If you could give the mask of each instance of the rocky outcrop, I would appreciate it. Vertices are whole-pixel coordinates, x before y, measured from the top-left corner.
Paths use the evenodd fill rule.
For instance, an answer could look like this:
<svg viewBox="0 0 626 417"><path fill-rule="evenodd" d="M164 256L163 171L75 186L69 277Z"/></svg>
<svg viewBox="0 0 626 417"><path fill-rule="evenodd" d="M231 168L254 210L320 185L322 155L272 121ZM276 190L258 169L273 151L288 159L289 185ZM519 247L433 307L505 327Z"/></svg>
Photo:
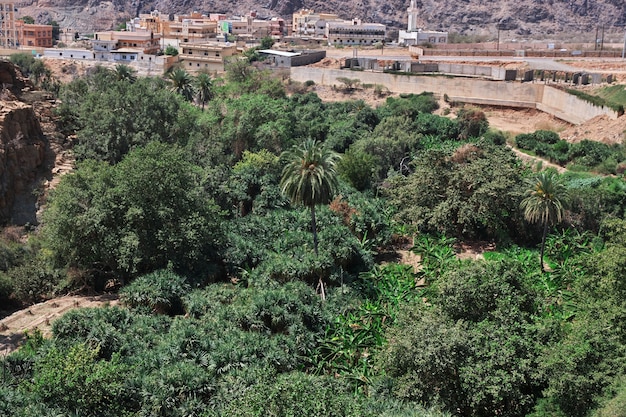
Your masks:
<svg viewBox="0 0 626 417"><path fill-rule="evenodd" d="M393 28L400 29L406 26L407 19L406 11L411 0L268 0L111 0L107 1L85 0L25 0L20 7L20 14L33 16L38 22L57 21L63 27L71 27L84 32L109 29L137 14L157 9L165 13L187 13L193 10L204 12L220 12L235 15L243 15L254 9L262 17L282 17L290 20L293 12L303 8L336 13L345 18L358 17L365 20L384 23ZM623 0L547 0L461 0L444 2L437 0L417 0L424 27L431 29L439 29L469 34L495 33L498 22L509 20L512 28L521 34L571 32L576 33L589 32L600 26L622 30L626 23L626 10Z"/></svg>
<svg viewBox="0 0 626 417"><path fill-rule="evenodd" d="M0 61L0 80L2 87L0 94L0 223L5 224L15 217L14 209L17 200L23 195L32 195L32 189L44 167L48 145L37 116L32 105L20 101L21 92L33 89L29 81L23 78L13 65L7 62Z"/></svg>

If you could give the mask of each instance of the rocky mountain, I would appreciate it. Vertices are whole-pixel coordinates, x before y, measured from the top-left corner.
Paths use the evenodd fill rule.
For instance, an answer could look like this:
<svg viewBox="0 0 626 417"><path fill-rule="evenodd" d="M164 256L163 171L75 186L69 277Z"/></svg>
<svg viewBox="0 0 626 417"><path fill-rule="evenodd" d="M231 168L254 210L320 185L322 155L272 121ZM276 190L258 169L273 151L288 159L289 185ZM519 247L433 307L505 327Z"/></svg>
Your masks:
<svg viewBox="0 0 626 417"><path fill-rule="evenodd" d="M0 225L9 222L16 224L36 224L37 198L35 189L44 183L46 179L51 179L52 170L55 164L56 153L52 145L64 140L59 133L52 114L53 98L47 93L37 91L28 79L24 77L12 63L0 60Z"/></svg>
<svg viewBox="0 0 626 417"><path fill-rule="evenodd" d="M407 18L406 11L411 0L219 0L110 0L106 1L90 0L26 0L19 3L20 15L30 15L40 22L47 22L50 18L60 23L62 27L71 27L83 32L109 29L141 12L148 12L156 9L162 12L183 14L193 10L204 12L222 12L231 15L243 15L254 9L262 17L282 17L289 20L293 12L303 8L336 13L345 18L358 17L367 21L384 23L393 28L400 29L406 26ZM445 2L434 0L417 0L417 4L422 13L422 27L466 34L493 35L500 28L519 36L548 36L563 33L592 34L598 27L605 26L607 30L622 31L626 25L626 9L624 0L453 0Z"/></svg>

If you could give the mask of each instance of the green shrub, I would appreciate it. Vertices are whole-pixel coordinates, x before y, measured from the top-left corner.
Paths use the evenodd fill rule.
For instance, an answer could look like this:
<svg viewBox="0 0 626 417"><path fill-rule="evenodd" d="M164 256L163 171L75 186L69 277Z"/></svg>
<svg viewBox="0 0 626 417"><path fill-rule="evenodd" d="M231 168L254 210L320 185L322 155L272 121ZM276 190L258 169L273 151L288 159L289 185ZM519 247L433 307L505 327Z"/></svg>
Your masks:
<svg viewBox="0 0 626 417"><path fill-rule="evenodd" d="M340 177L347 181L356 189L360 191L370 188L378 165L375 157L366 152L351 148L344 155L339 162L337 168Z"/></svg>
<svg viewBox="0 0 626 417"><path fill-rule="evenodd" d="M0 273L0 299L5 299L9 297L13 292L13 286L12 281L6 274L2 273Z"/></svg>
<svg viewBox="0 0 626 417"><path fill-rule="evenodd" d="M301 416L316 417L352 417L363 416L364 412L361 401L353 396L345 386L335 378L329 377L310 376L300 372L294 372L288 374L280 375L274 382L256 384L236 400L224 405L220 414L226 416L256 417L271 416L297 417Z"/></svg>
<svg viewBox="0 0 626 417"><path fill-rule="evenodd" d="M21 265L10 269L5 273L11 280L15 297L19 300L24 302L33 303L52 296L56 286L61 281L61 272L52 268L42 259L36 258Z"/></svg>
<svg viewBox="0 0 626 417"><path fill-rule="evenodd" d="M544 130L538 130L533 133L533 134L535 138L538 142L549 144L553 144L557 143L560 139L559 135L556 132Z"/></svg>
<svg viewBox="0 0 626 417"><path fill-rule="evenodd" d="M132 308L145 308L154 313L175 315L183 313L183 306L182 297L190 291L190 287L185 278L169 270L161 270L139 277L120 291L120 300L125 304Z"/></svg>
<svg viewBox="0 0 626 417"><path fill-rule="evenodd" d="M529 150L533 150L535 149L537 145L537 141L533 134L520 134L515 137L516 146L520 148L520 149Z"/></svg>
<svg viewBox="0 0 626 417"><path fill-rule="evenodd" d="M600 164L611 155L612 151L608 145L598 142L588 140L584 140L570 146L568 156L570 160L577 164L583 165L587 167L594 167Z"/></svg>
<svg viewBox="0 0 626 417"><path fill-rule="evenodd" d="M120 363L120 358L116 355L109 361L98 360L98 348L92 348L85 344L76 344L67 349L61 350L52 346L37 363L34 376L29 388L46 403L62 407L67 410L75 410L86 416L119 416L130 394L125 388L124 381L127 376L128 367Z"/></svg>

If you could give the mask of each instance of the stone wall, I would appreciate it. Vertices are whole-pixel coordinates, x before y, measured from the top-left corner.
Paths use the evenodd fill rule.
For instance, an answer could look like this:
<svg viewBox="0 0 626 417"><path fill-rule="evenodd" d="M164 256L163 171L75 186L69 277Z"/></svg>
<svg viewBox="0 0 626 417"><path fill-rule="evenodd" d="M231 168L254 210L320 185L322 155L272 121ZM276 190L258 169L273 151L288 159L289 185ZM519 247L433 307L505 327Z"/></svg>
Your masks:
<svg viewBox="0 0 626 417"><path fill-rule="evenodd" d="M446 94L450 100L469 103L513 107L520 108L535 108L541 110L570 123L580 124L602 114L616 119L617 113L610 108L598 107L567 93L544 84L539 84L497 81L433 75L425 76L383 73L379 72L354 71L305 67L291 68L291 78L295 81L303 82L311 80L318 84L327 85L342 85L336 78L343 77L359 79L361 83L380 84L388 88L393 93L414 93L431 92L440 97Z"/></svg>

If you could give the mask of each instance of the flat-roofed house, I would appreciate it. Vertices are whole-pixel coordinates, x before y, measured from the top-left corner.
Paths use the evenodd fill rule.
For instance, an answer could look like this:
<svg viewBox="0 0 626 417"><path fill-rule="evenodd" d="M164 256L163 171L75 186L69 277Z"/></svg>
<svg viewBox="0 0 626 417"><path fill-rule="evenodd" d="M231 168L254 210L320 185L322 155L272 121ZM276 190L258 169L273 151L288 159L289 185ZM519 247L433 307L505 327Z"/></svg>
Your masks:
<svg viewBox="0 0 626 417"><path fill-rule="evenodd" d="M181 52L178 56L181 67L190 73L219 71L220 72L224 71L224 65L226 60L237 53L237 48L235 44L215 43L185 43L180 46Z"/></svg>
<svg viewBox="0 0 626 417"><path fill-rule="evenodd" d="M382 24L372 23L362 23L358 18L351 21L335 22L326 22L326 37L329 45L370 45L384 41L386 34L386 26Z"/></svg>
<svg viewBox="0 0 626 417"><path fill-rule="evenodd" d="M18 45L24 47L51 47L53 44L52 25L27 24L22 20L15 20L15 26L17 33Z"/></svg>

